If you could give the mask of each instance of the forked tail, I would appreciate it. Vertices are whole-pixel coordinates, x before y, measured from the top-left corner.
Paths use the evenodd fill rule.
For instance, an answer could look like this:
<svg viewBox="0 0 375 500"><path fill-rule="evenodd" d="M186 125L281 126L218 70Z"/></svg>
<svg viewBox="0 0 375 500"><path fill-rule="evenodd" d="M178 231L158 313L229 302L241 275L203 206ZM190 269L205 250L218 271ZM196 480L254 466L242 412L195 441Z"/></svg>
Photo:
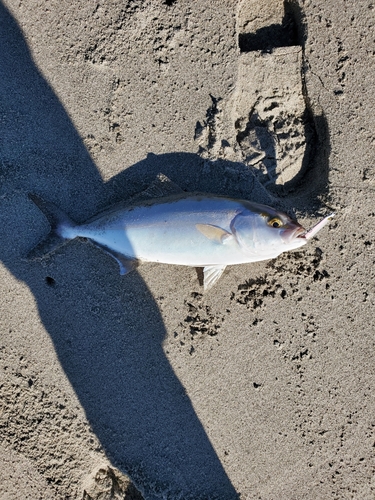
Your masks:
<svg viewBox="0 0 375 500"><path fill-rule="evenodd" d="M47 237L29 252L28 257L30 259L40 259L54 251L75 237L74 230L76 225L62 210L52 203L44 200L37 195L29 193L29 197L45 216L51 226L51 230Z"/></svg>

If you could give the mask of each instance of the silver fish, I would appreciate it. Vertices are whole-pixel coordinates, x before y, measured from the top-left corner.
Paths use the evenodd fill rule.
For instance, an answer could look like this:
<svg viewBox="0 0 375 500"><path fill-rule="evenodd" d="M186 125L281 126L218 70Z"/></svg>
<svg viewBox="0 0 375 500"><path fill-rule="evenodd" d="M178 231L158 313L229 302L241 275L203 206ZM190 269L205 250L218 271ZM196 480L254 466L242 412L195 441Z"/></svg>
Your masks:
<svg viewBox="0 0 375 500"><path fill-rule="evenodd" d="M284 252L298 248L306 244L335 214L330 214L308 231L287 215L268 206L247 201L228 198L211 194L185 193L165 177L159 177L160 182L168 186L168 196L154 197L120 207L111 208L82 224L77 224L51 202L47 202L36 195L30 194L30 198L46 216L51 226L51 231L48 237L29 254L30 258L37 258L44 254L49 254L68 241L80 237L87 239L113 257L120 265L120 274L126 274L135 268L141 262L156 262L204 268L204 290L211 288L221 276L226 266L272 259ZM177 188L171 190L171 185ZM150 196L151 191L144 196ZM161 189L159 194L165 194Z"/></svg>

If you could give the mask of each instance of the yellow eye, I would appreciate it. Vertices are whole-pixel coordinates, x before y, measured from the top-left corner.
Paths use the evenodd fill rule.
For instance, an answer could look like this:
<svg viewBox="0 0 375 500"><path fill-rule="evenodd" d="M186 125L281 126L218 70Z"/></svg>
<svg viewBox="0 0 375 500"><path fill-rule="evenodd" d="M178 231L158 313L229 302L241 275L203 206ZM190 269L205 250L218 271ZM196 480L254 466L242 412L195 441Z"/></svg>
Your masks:
<svg viewBox="0 0 375 500"><path fill-rule="evenodd" d="M274 228L279 228L283 226L283 224L281 220L277 217L274 217L268 221L268 225L269 225Z"/></svg>

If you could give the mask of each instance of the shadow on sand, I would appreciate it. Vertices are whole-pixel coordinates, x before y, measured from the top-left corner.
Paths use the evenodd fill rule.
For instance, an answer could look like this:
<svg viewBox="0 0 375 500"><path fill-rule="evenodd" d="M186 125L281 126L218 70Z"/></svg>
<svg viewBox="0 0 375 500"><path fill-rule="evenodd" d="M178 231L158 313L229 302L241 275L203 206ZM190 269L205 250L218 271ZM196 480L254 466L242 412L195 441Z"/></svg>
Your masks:
<svg viewBox="0 0 375 500"><path fill-rule="evenodd" d="M1 187L0 214L2 232L0 258L16 278L26 283L34 295L42 321L52 339L61 364L81 403L93 429L114 465L131 476L146 497L157 497L168 494L170 498L210 498L233 499L237 496L182 386L173 371L161 347L166 333L158 308L146 285L137 272L122 279L115 268L103 269L103 254L82 244L72 244L48 267L49 277L40 263L25 263L22 258L41 235L41 215L27 199L27 191L35 192L55 202L80 221L95 213L96 207L114 202L144 188L161 168L160 158L152 156L107 183L103 181L59 100L36 68L19 27L5 7L0 4L0 125L1 129L0 164ZM184 170L201 167L200 160L192 155L171 154L163 160L164 173L172 172L179 178Z"/></svg>
<svg viewBox="0 0 375 500"><path fill-rule="evenodd" d="M16 278L26 283L35 296L41 319L53 342L61 364L83 407L93 429L114 466L127 473L148 498L205 498L236 499L237 495L226 474L181 384L174 373L161 347L166 333L159 310L149 290L137 272L121 278L114 266L107 269L100 251L79 243L70 244L47 265L49 277L41 264L24 262L22 258L41 236L42 216L27 198L27 192L34 192L49 200L53 201L78 221L83 221L108 204L114 203L146 188L159 172L163 172L184 189L223 193L269 203L271 198L244 166L224 162L206 163L198 155L176 153L159 156L153 155L104 183L61 103L35 66L18 25L4 6L0 3L0 123L1 131L0 160L0 215L2 232L0 258Z"/></svg>

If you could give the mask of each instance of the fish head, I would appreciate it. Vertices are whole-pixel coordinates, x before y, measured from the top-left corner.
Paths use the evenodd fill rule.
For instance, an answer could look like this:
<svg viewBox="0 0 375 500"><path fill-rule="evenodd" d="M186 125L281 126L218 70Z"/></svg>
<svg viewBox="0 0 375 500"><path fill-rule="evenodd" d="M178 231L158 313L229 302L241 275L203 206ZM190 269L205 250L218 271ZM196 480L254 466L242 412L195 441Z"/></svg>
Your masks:
<svg viewBox="0 0 375 500"><path fill-rule="evenodd" d="M307 232L298 222L292 219L286 214L264 205L260 205L253 203L247 203L246 208L235 217L232 222L231 228L239 244L246 253L266 259L276 257L282 252L296 249L307 243L307 239L302 236Z"/></svg>

